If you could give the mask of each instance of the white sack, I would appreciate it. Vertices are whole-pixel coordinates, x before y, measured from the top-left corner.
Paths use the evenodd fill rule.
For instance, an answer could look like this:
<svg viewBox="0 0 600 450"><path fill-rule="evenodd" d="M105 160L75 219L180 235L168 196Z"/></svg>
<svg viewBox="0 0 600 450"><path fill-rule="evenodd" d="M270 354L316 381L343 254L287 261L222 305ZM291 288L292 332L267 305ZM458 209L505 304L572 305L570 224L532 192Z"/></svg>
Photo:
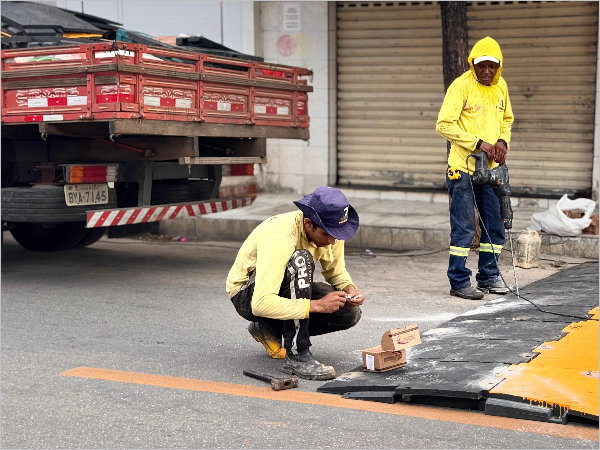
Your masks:
<svg viewBox="0 0 600 450"><path fill-rule="evenodd" d="M556 205L552 206L546 211L532 215L530 229L544 232L561 236L576 236L580 234L583 229L588 227L591 223L591 218L596 206L596 202L589 199L584 199L570 200L566 193L557 203ZM562 212L567 210L583 212L584 216L582 218L574 219L568 217Z"/></svg>

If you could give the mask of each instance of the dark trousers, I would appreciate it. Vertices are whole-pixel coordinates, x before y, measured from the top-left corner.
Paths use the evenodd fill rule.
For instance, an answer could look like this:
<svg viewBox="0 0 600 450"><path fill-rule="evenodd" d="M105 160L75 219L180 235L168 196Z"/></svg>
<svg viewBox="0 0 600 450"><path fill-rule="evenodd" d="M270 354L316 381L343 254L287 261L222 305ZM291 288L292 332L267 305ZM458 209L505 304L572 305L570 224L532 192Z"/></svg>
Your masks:
<svg viewBox="0 0 600 450"><path fill-rule="evenodd" d="M279 320L255 316L252 312L251 304L255 283L255 274L251 273L249 280L231 300L239 315L248 320L266 323L284 337L284 349L291 350L295 338L297 350L301 350L309 348L311 344L310 337L348 329L357 324L361 317L360 307L347 304L336 312L330 313L311 313L309 319ZM315 264L311 254L306 250L297 250L292 255L287 265L278 296L291 299L300 298L306 298L316 300L337 289L327 283L313 282L313 275L315 268Z"/></svg>
<svg viewBox="0 0 600 450"><path fill-rule="evenodd" d="M454 290L470 285L471 270L466 267L466 261L476 229L475 212L474 208L476 200L481 220L488 232L486 233L482 226L481 232L477 279L479 285L487 285L497 281L499 274L497 264L505 239L505 229L500 213L500 204L491 186L487 185L474 184L472 189L469 175L461 172L461 179L450 180L446 174L447 187L452 200L450 208L451 236L449 267L447 272L451 287Z"/></svg>

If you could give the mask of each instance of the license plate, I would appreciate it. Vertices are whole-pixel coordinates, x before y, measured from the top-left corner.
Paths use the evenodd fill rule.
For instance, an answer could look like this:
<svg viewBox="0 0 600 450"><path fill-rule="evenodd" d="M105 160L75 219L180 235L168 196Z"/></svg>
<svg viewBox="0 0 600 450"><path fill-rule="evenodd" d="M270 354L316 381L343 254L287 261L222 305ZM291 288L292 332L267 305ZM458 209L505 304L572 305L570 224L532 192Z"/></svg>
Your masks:
<svg viewBox="0 0 600 450"><path fill-rule="evenodd" d="M64 188L66 204L70 206L94 205L101 204L108 204L108 184L72 184L70 185L65 185Z"/></svg>

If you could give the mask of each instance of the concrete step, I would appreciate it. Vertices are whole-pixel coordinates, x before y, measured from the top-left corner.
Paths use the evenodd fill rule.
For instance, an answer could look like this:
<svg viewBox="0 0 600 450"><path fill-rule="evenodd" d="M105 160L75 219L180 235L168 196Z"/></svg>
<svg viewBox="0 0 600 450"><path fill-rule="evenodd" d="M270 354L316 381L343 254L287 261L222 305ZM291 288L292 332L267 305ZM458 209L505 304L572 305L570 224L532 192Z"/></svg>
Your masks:
<svg viewBox="0 0 600 450"><path fill-rule="evenodd" d="M440 250L449 248L450 242L450 230L396 228L362 225L356 235L345 243L348 248L363 248L400 251L417 250ZM244 241L256 226L260 224L262 220L242 220L207 218L190 218L165 221L160 223L160 233L172 237L178 236L190 239L221 241ZM561 256L599 260L599 243L598 236L582 235L575 237L562 237L541 233L541 253L552 256ZM519 233L513 233L513 245L515 245ZM504 246L508 248L508 243Z"/></svg>
<svg viewBox="0 0 600 450"><path fill-rule="evenodd" d="M349 202L358 211L360 218L360 228L356 235L345 244L350 248L364 248L400 251L415 250L439 250L448 249L450 244L450 230L447 195L444 201L418 200L395 200L352 197L348 195ZM292 202L299 198L296 194L259 194L255 202L251 206L196 218L160 221L160 233L170 236L177 236L201 240L242 241L264 220L274 215L298 210ZM562 237L541 233L542 245L541 252L548 255L593 259L598 259L599 253L598 236L582 235L575 237ZM516 241L519 232L527 228L532 214L546 209L535 205L514 205L513 236L513 245Z"/></svg>

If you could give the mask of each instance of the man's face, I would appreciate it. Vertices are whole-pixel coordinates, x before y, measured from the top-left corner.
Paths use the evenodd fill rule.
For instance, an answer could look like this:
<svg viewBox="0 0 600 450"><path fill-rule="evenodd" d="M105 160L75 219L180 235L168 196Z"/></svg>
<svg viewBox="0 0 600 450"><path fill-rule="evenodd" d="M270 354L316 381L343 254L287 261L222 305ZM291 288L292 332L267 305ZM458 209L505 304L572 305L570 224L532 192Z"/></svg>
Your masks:
<svg viewBox="0 0 600 450"><path fill-rule="evenodd" d="M321 228L313 224L311 220L305 217L304 222L304 226L305 232L309 241L314 243L318 247L323 247L335 244L336 239L331 236Z"/></svg>
<svg viewBox="0 0 600 450"><path fill-rule="evenodd" d="M474 66L477 78L480 83L484 85L489 86L496 75L497 71L499 67L499 63L496 63L492 61L482 61Z"/></svg>

